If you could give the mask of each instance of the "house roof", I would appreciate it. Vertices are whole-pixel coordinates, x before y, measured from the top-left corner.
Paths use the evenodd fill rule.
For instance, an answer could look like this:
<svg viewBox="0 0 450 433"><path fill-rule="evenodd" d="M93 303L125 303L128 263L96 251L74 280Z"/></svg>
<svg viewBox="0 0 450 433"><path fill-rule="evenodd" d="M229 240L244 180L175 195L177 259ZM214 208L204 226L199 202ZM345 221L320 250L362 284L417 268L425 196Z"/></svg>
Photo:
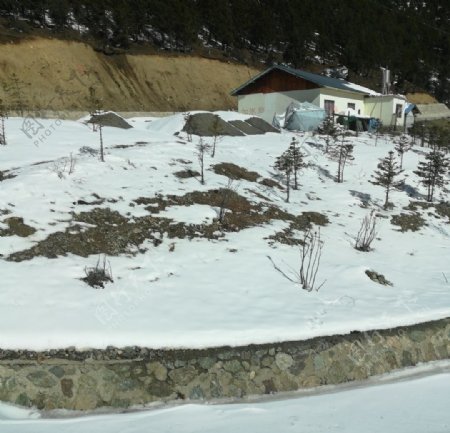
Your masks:
<svg viewBox="0 0 450 433"><path fill-rule="evenodd" d="M427 120L445 118L450 118L450 110L445 104L441 103L434 104L415 104L419 114L416 115L417 120Z"/></svg>
<svg viewBox="0 0 450 433"><path fill-rule="evenodd" d="M311 82L321 87L331 88L341 90L367 95L377 95L379 94L370 89L347 81L346 80L333 78L304 71L281 65L274 65L252 78L242 85L231 92L232 97L236 95L243 89L265 75L274 70L279 70Z"/></svg>

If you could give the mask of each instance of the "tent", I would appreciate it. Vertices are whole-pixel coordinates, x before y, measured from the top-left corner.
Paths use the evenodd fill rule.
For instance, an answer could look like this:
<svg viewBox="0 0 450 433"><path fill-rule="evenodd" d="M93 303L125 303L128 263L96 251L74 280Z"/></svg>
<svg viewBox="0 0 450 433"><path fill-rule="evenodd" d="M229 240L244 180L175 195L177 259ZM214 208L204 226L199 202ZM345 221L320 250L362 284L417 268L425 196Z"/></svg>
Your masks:
<svg viewBox="0 0 450 433"><path fill-rule="evenodd" d="M326 117L326 113L325 110L315 105L308 102L298 102L294 101L288 106L285 115L274 115L273 125L279 128L282 124L285 129L293 131L311 131L316 129L323 121Z"/></svg>

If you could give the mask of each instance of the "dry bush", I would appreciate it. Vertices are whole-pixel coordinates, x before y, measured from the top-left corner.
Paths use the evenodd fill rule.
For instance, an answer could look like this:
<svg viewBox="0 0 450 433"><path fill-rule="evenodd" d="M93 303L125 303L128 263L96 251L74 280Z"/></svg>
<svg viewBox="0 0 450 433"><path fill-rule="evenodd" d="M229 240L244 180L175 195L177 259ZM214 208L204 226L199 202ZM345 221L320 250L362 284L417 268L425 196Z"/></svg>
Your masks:
<svg viewBox="0 0 450 433"><path fill-rule="evenodd" d="M371 250L371 245L377 234L376 219L376 214L374 209L367 215L366 215L362 221L360 228L356 237L355 245L355 249L360 251L367 252Z"/></svg>

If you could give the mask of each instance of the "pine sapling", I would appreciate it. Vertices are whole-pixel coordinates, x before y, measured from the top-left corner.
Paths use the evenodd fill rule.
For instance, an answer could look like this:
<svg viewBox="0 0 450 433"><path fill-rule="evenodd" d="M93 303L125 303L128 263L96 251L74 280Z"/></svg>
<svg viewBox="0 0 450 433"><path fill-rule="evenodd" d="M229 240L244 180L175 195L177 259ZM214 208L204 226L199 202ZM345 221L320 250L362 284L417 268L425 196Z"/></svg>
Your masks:
<svg viewBox="0 0 450 433"><path fill-rule="evenodd" d="M338 167L336 179L336 182L342 183L344 179L344 170L347 162L354 159L353 153L354 145L349 143L346 139L345 134L342 134L341 141L335 145L330 149L330 158L338 162Z"/></svg>
<svg viewBox="0 0 450 433"><path fill-rule="evenodd" d="M289 147L287 151L288 156L292 163L292 172L294 176L294 189L297 190L298 188L298 173L305 165L304 161L303 159L305 155L303 154L298 146L298 141L293 137Z"/></svg>
<svg viewBox="0 0 450 433"><path fill-rule="evenodd" d="M431 202L433 200L435 189L444 187L448 182L446 176L449 170L450 164L450 160L441 151L434 150L427 154L424 161L419 162L418 169L413 172L421 178L421 182L427 189L427 201Z"/></svg>
<svg viewBox="0 0 450 433"><path fill-rule="evenodd" d="M92 123L94 132L99 131L100 151L100 161L103 162L105 161L104 156L104 150L103 135L102 130L103 126L98 118L103 112L101 107L102 103L101 99L96 96L96 89L93 87L89 87L89 104L91 108L90 111L91 118L90 122Z"/></svg>
<svg viewBox="0 0 450 433"><path fill-rule="evenodd" d="M290 187L291 177L293 170L293 163L291 155L289 153L289 149L280 156L275 160L274 168L284 174L286 186L286 202L289 202L290 194Z"/></svg>
<svg viewBox="0 0 450 433"><path fill-rule="evenodd" d="M325 135L325 148L324 153L328 153L330 148L334 143L336 139L339 132L339 128L335 124L332 116L327 116L318 129L319 133Z"/></svg>
<svg viewBox="0 0 450 433"><path fill-rule="evenodd" d="M390 151L387 157L381 159L373 176L374 180L371 183L385 187L385 200L383 208L387 211L389 204L389 196L391 189L399 187L403 182L396 179L401 172L401 171L395 158L393 151Z"/></svg>
<svg viewBox="0 0 450 433"><path fill-rule="evenodd" d="M394 140L395 145L395 149L399 155L400 157L400 170L402 170L403 166L403 158L405 153L409 151L412 147L412 142L411 144L409 137L405 134L403 134Z"/></svg>
<svg viewBox="0 0 450 433"><path fill-rule="evenodd" d="M211 146L204 142L203 138L200 138L200 140L196 147L197 151L197 156L200 166L200 180L201 184L205 184L204 171L204 162L205 154L210 150Z"/></svg>

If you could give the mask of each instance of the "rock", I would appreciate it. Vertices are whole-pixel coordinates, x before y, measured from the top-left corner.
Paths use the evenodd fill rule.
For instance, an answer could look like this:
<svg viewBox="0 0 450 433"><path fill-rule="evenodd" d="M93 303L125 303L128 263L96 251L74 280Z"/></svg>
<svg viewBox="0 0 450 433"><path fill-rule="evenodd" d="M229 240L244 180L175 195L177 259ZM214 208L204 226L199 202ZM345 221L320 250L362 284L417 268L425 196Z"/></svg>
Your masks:
<svg viewBox="0 0 450 433"><path fill-rule="evenodd" d="M289 355L284 353L278 353L275 357L275 362L278 367L283 371L288 370L294 363L293 357Z"/></svg>
<svg viewBox="0 0 450 433"><path fill-rule="evenodd" d="M16 399L15 403L18 405L27 407L31 407L33 405L30 399L26 394L27 393L21 393Z"/></svg>
<svg viewBox="0 0 450 433"><path fill-rule="evenodd" d="M207 370L211 368L215 363L215 361L213 358L209 357L203 357L198 360L198 362L199 364L202 369Z"/></svg>
<svg viewBox="0 0 450 433"><path fill-rule="evenodd" d="M326 367L326 363L324 357L321 355L317 355L313 357L314 369L317 370L321 370L325 368Z"/></svg>
<svg viewBox="0 0 450 433"><path fill-rule="evenodd" d="M424 341L426 339L426 335L425 332L417 330L410 332L410 337L413 341L418 342Z"/></svg>
<svg viewBox="0 0 450 433"><path fill-rule="evenodd" d="M184 386L188 384L194 379L197 374L197 372L193 366L187 366L189 367L184 367L172 370L169 374L170 379L176 384L179 385Z"/></svg>
<svg viewBox="0 0 450 433"><path fill-rule="evenodd" d="M58 378L62 378L64 376L65 372L63 368L59 366L54 366L52 367L48 370Z"/></svg>
<svg viewBox="0 0 450 433"><path fill-rule="evenodd" d="M228 361L224 362L223 367L228 372L236 374L238 372L242 370L242 368L241 363L237 360L230 360L232 361Z"/></svg>
<svg viewBox="0 0 450 433"><path fill-rule="evenodd" d="M30 373L27 375L27 379L35 385L35 386L43 388L50 388L54 386L58 383L55 378L45 371L37 371Z"/></svg>
<svg viewBox="0 0 450 433"><path fill-rule="evenodd" d="M66 379L61 379L60 383L62 392L65 397L72 398L73 396L73 383L72 379L70 379L64 378Z"/></svg>
<svg viewBox="0 0 450 433"><path fill-rule="evenodd" d="M159 362L152 362L148 364L147 365L147 370L149 374L153 373L154 377L158 380L161 381L165 381L167 378L168 373L167 369L164 365Z"/></svg>
<svg viewBox="0 0 450 433"><path fill-rule="evenodd" d="M113 112L108 112L92 115L88 122L89 123L96 124L104 126L117 127L115 128L128 129L133 128L124 118Z"/></svg>
<svg viewBox="0 0 450 433"><path fill-rule="evenodd" d="M189 394L189 398L193 400L200 400L205 398L202 388L198 385L194 387Z"/></svg>
<svg viewBox="0 0 450 433"><path fill-rule="evenodd" d="M393 286L393 283L386 279L383 275L371 270L366 270L365 272L368 277L373 281L377 283L382 285L386 285Z"/></svg>

